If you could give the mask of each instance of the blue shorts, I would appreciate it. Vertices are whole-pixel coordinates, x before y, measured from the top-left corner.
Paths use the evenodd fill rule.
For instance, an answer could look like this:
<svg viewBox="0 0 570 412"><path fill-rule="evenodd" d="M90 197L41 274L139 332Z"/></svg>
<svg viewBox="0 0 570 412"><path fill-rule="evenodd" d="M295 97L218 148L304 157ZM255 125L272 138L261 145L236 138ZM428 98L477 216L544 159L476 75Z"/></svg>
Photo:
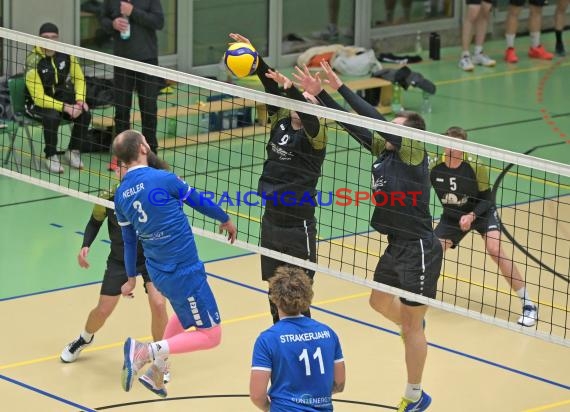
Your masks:
<svg viewBox="0 0 570 412"><path fill-rule="evenodd" d="M184 328L187 329L193 326L197 328L210 328L220 324L221 320L216 301L207 281L207 277L203 263L200 261L192 265L179 264L173 267L172 271L164 271L157 268L147 260L147 269L155 286L169 301Z"/></svg>

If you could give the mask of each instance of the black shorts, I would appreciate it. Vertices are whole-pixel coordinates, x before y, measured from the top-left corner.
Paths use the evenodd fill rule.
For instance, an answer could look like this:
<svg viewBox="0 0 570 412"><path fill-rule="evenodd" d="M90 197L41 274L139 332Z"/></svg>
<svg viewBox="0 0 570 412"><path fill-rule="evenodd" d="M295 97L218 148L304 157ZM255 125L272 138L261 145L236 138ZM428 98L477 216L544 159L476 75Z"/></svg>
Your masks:
<svg viewBox="0 0 570 412"><path fill-rule="evenodd" d="M278 226L265 217L262 218L260 246L301 259L316 263L316 221L314 218L310 220L303 220L302 225L290 227L286 226ZM276 268L289 263L261 255L261 264L262 280L268 281L274 275ZM307 275L313 280L315 271L306 270Z"/></svg>
<svg viewBox="0 0 570 412"><path fill-rule="evenodd" d="M466 235L470 231L464 232L459 226L459 221L447 217L442 215L440 221L434 231L438 238L444 240L448 240L452 242L451 248L455 248ZM500 225L496 209L491 209L484 215L476 218L471 226L471 230L476 230L479 234L483 235L491 231L498 230L500 231Z"/></svg>
<svg viewBox="0 0 570 412"><path fill-rule="evenodd" d="M100 295L111 296L117 296L121 294L121 287L128 279L124 263L113 259L108 259L103 281L101 286ZM147 282L151 282L145 264L137 266L137 272L141 274L144 282L145 292L147 291L146 286Z"/></svg>
<svg viewBox="0 0 570 412"><path fill-rule="evenodd" d="M494 6L496 5L496 0L466 0L466 4L469 5L481 5L483 2L488 3L489 3Z"/></svg>
<svg viewBox="0 0 570 412"><path fill-rule="evenodd" d="M431 298L436 298L437 284L442 264L443 252L439 239L434 235L427 238L412 240L408 240L389 238L389 243L384 253L380 258L374 274L374 281L398 288L410 292ZM401 303L411 306L420 306L420 303L401 298Z"/></svg>
<svg viewBox="0 0 570 412"><path fill-rule="evenodd" d="M528 0L528 4L536 6L538 7L542 7L546 5L547 4L547 0ZM509 0L509 4L513 6L521 7L525 5L526 1L527 0Z"/></svg>

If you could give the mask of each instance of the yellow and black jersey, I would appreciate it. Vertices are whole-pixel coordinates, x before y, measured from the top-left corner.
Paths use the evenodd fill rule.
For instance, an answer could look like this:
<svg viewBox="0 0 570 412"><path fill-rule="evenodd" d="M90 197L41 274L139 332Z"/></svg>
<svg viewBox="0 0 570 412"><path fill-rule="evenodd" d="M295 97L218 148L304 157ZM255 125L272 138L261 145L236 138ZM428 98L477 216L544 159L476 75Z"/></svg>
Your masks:
<svg viewBox="0 0 570 412"><path fill-rule="evenodd" d="M476 156L471 155L464 153L464 159L458 168L451 168L446 165L444 157L438 158L432 165L430 176L431 183L443 207L443 216L459 221L462 215L473 212L478 216L482 215L487 212L492 205L490 185L490 175L489 168L478 161Z"/></svg>
<svg viewBox="0 0 570 412"><path fill-rule="evenodd" d="M111 250L108 258L122 262L124 259L124 247L121 229L118 223L114 210L98 204L94 204L91 217L85 229L84 234L82 247L90 247L97 235L105 219L107 219L108 233L111 244ZM115 191L117 187L113 187L110 191L104 191L98 196L105 200L114 201ZM139 242L138 247L137 265L143 264L145 260L142 247Z"/></svg>

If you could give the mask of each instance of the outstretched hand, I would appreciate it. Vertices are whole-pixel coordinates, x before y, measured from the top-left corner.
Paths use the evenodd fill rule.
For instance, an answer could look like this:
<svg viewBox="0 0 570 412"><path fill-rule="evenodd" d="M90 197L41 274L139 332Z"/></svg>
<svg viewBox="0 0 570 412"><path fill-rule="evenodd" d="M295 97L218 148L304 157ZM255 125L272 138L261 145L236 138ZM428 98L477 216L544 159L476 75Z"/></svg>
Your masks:
<svg viewBox="0 0 570 412"><path fill-rule="evenodd" d="M236 42L246 43L247 44L251 45L251 43L249 39L242 35L237 33L230 33L229 36L231 38Z"/></svg>
<svg viewBox="0 0 570 412"><path fill-rule="evenodd" d="M302 88L311 95L314 96L318 95L322 90L322 86L320 77L320 73L317 72L313 77L306 65L304 65L302 69L297 66L295 68L296 73L293 73L293 77L297 80L296 86Z"/></svg>
<svg viewBox="0 0 570 412"><path fill-rule="evenodd" d="M326 83L330 85L335 91L339 89L343 84L343 83L334 71L330 65L327 61L321 61L321 66L327 77L324 81Z"/></svg>
<svg viewBox="0 0 570 412"><path fill-rule="evenodd" d="M219 225L219 232L220 234L224 232L225 230L227 233L227 237L232 245L235 241L237 237L237 229L236 227L231 220L228 220L228 221Z"/></svg>
<svg viewBox="0 0 570 412"><path fill-rule="evenodd" d="M268 78L272 79L281 86L285 90L290 88L293 84L293 82L287 77L278 71L270 69L269 69L265 75Z"/></svg>

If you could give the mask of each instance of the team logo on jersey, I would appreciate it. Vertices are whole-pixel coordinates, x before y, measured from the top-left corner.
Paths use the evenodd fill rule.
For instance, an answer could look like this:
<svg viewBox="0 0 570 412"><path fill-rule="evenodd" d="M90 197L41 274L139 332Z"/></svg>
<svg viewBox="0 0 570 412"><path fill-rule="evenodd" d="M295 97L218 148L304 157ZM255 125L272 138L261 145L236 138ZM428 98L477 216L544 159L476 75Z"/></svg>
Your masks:
<svg viewBox="0 0 570 412"><path fill-rule="evenodd" d="M61 70L62 70L66 67L66 63L65 61L61 61L59 64L59 65L58 69Z"/></svg>
<svg viewBox="0 0 570 412"><path fill-rule="evenodd" d="M285 126L282 124L280 124L280 127L283 132L285 130Z"/></svg>
<svg viewBox="0 0 570 412"><path fill-rule="evenodd" d="M278 156L279 156L279 160L283 160L286 161L290 160L293 156L293 154L279 147L274 143L272 141L271 146L271 148L274 153Z"/></svg>
<svg viewBox="0 0 570 412"><path fill-rule="evenodd" d="M458 206L462 206L466 204L468 200L468 196L459 196L453 193L446 193L444 197L441 200L442 204Z"/></svg>
<svg viewBox="0 0 570 412"><path fill-rule="evenodd" d="M383 177L385 176L382 176L376 179L372 178L372 187L375 191L376 190L383 188L387 183L387 180Z"/></svg>

